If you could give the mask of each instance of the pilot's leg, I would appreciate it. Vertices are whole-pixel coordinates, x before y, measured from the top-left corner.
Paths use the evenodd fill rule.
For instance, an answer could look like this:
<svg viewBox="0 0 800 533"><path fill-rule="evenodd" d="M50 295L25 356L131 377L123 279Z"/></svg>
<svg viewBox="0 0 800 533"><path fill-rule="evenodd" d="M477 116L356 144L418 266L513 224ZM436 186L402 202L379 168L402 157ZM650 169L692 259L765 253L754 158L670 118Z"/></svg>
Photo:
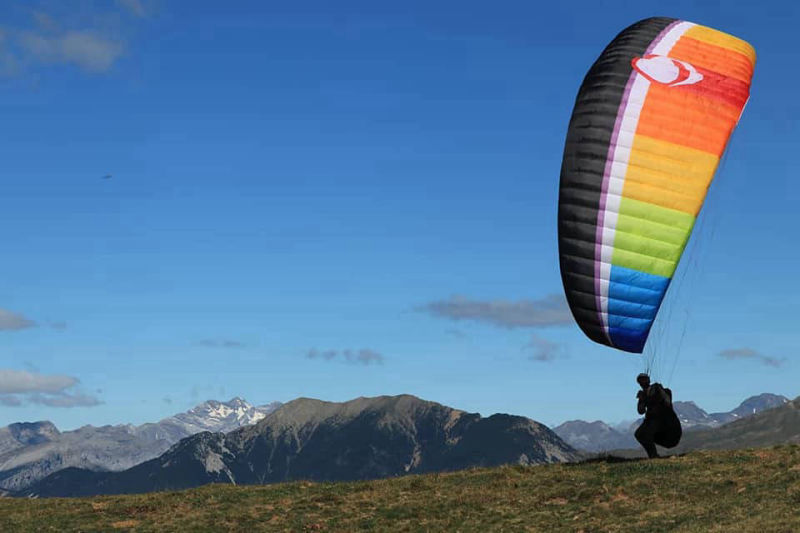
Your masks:
<svg viewBox="0 0 800 533"><path fill-rule="evenodd" d="M635 432L635 437L645 450L647 453L649 458L654 458L659 456L655 445L654 438L657 429L657 425L653 423L653 421L646 419Z"/></svg>

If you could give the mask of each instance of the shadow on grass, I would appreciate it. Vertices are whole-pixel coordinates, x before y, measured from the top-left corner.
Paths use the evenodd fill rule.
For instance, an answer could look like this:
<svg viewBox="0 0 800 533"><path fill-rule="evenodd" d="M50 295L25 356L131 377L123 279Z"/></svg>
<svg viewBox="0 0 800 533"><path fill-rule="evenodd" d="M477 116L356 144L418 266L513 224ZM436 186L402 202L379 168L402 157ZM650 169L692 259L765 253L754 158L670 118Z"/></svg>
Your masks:
<svg viewBox="0 0 800 533"><path fill-rule="evenodd" d="M609 454L603 454L588 458L578 461L564 464L567 466L576 466L589 464L604 463L609 464L635 462L645 462L653 460L671 459L677 457L682 457L686 455L685 453L662 455L652 460L642 456L638 457L628 457Z"/></svg>

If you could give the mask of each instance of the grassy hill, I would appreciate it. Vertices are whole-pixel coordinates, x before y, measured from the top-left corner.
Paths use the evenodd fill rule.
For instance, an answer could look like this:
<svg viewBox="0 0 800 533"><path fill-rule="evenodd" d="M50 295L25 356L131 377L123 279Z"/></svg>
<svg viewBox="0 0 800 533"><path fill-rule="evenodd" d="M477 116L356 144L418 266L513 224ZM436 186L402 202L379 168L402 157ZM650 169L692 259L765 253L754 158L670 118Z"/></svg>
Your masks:
<svg viewBox="0 0 800 533"><path fill-rule="evenodd" d="M580 464L476 469L453 473L412 476L369 482L327 483L298 482L261 486L210 485L187 491L75 499L44 499L40 500L0 498L0 531L326 531L688 531L800 531L800 445L789 445L770 448L732 451L706 451L652 461L596 461Z"/></svg>

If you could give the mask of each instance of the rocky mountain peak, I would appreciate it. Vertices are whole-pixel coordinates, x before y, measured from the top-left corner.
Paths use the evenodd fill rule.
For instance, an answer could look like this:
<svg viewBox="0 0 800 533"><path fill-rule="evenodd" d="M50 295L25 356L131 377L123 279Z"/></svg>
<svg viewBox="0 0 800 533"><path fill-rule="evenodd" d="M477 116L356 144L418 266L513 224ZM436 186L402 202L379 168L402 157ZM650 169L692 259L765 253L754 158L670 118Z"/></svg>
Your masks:
<svg viewBox="0 0 800 533"><path fill-rule="evenodd" d="M202 432L225 432L256 423L279 406L278 402L256 407L238 396L226 401L209 400L185 412L151 423L136 426L129 424L97 427L89 425L61 433L50 422L18 423L0 429L0 489L18 490L58 470L74 466L97 471L118 471L159 456L180 439Z"/></svg>
<svg viewBox="0 0 800 533"><path fill-rule="evenodd" d="M743 401L732 413L738 417L746 416L777 407L789 403L789 399L781 395L777 395L768 393L764 393L750 397Z"/></svg>
<svg viewBox="0 0 800 533"><path fill-rule="evenodd" d="M48 421L38 421L36 422L27 422L13 423L6 427L0 429L0 455L10 451L28 446L32 446L51 441L55 439L61 434L54 424Z"/></svg>
<svg viewBox="0 0 800 533"><path fill-rule="evenodd" d="M19 423L13 423L8 426L9 431L12 436L22 444L30 445L48 441L58 436L60 432L52 422L46 421L40 421L29 423L25 422Z"/></svg>
<svg viewBox="0 0 800 533"><path fill-rule="evenodd" d="M723 427L732 422L750 417L787 404L789 400L784 396L767 393L763 393L745 399L738 407L730 411L709 413L692 401L675 401L673 405L685 432L690 432ZM640 419L631 423L627 422L612 428L601 422L569 421L558 426L553 430L574 448L595 452L618 449L638 448L638 444L633 438L633 433L642 421Z"/></svg>
<svg viewBox="0 0 800 533"><path fill-rule="evenodd" d="M468 467L507 464L537 464L575 460L581 456L544 425L524 417L501 414L484 417L407 395L360 398L341 403L302 398L285 404L255 425L241 428L226 434L206 432L181 440L160 457L121 472L107 472L89 476L85 472L57 473L38 484L30 493L42 496L135 492L186 488L212 482L244 484L277 482L298 479L325 481L381 478L413 473L455 470Z"/></svg>

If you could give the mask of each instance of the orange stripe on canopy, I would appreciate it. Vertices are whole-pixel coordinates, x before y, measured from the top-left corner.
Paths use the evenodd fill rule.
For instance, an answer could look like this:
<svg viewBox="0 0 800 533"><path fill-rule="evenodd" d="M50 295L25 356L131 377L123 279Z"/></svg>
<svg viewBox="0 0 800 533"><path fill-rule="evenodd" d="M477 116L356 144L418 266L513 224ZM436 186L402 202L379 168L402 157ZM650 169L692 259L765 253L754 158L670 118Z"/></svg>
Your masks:
<svg viewBox="0 0 800 533"><path fill-rule="evenodd" d="M669 56L675 59L686 61L701 69L707 70L728 78L733 78L749 86L754 66L746 56L739 52L695 39L687 36L682 36L670 52Z"/></svg>
<svg viewBox="0 0 800 533"><path fill-rule="evenodd" d="M740 115L740 109L722 101L709 98L696 90L685 90L685 87L671 87L654 83L649 88L639 119L637 133L661 140L704 151L721 157L727 141Z"/></svg>

